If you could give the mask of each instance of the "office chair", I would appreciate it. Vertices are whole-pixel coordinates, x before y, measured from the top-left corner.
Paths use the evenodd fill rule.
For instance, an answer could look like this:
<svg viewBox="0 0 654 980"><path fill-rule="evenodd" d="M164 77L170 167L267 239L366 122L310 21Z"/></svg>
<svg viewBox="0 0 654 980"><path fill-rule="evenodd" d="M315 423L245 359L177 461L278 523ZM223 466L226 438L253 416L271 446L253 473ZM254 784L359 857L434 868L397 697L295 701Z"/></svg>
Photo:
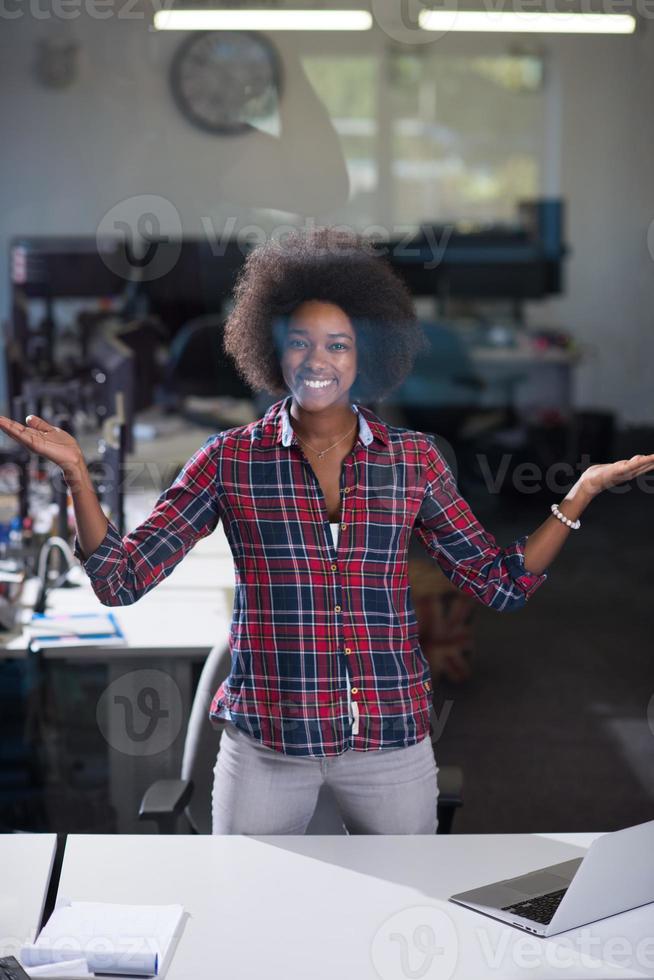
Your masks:
<svg viewBox="0 0 654 980"><path fill-rule="evenodd" d="M467 345L456 328L445 323L421 320L421 325L431 348L418 358L411 374L393 394L391 399L379 405L379 414L383 416L391 410L393 423L436 435L456 450L462 486L473 486L479 482L475 458L476 454L490 451L496 434L520 422L515 407L515 389L526 377L522 371L511 372L492 382L481 377L471 357ZM491 391L495 397L495 405L487 408L483 403L484 396Z"/></svg>
<svg viewBox="0 0 654 980"><path fill-rule="evenodd" d="M229 674L231 661L228 645L217 645L211 651L203 668L192 706L184 748L180 779L162 779L150 786L144 795L139 810L139 819L155 821L159 833L176 833L178 816L184 813L193 834L211 834L211 824L213 771L223 729L216 731L209 719L209 708L216 690ZM455 810L462 804L462 771L457 767L443 767L439 769L438 833L450 833ZM331 788L322 785L313 816L307 828L306 834L347 834Z"/></svg>
<svg viewBox="0 0 654 980"><path fill-rule="evenodd" d="M158 402L169 412L174 411L195 424L216 426L225 421L226 425L234 424L216 414L210 403L211 399L222 397L251 401L253 393L238 374L234 365L223 350L224 319L218 313L196 317L186 322L178 332L171 343L158 394ZM190 408L187 402L189 397L209 400L204 410Z"/></svg>

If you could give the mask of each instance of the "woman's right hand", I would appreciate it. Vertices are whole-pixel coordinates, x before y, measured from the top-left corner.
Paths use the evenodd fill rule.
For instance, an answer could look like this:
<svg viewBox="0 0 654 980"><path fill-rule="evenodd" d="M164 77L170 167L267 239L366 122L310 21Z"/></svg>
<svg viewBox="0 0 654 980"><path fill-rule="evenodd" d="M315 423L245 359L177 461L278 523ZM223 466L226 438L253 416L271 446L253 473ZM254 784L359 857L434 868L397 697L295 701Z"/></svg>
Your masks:
<svg viewBox="0 0 654 980"><path fill-rule="evenodd" d="M33 452L44 456L62 468L66 472L73 473L85 464L82 450L74 437L60 428L54 426L38 416L29 415L25 425L0 415L0 429L17 442Z"/></svg>

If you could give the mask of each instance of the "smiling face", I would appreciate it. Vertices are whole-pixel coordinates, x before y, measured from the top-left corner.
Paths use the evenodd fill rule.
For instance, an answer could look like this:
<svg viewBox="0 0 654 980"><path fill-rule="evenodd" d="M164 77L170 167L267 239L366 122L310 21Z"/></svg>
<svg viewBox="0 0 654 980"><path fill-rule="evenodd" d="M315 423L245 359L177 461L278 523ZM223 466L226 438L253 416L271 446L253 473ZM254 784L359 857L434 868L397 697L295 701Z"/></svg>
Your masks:
<svg viewBox="0 0 654 980"><path fill-rule="evenodd" d="M357 375L357 358L356 335L349 318L341 308L331 303L315 300L301 303L290 317L282 344L281 366L285 382L297 403L307 410L317 411L338 404L349 405L349 392Z"/></svg>

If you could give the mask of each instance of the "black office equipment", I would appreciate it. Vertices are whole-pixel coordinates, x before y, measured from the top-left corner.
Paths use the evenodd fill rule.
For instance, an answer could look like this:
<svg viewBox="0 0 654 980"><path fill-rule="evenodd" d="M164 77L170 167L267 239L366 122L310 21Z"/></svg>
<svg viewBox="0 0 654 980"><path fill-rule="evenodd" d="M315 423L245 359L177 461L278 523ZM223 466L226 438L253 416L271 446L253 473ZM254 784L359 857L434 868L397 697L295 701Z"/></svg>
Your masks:
<svg viewBox="0 0 654 980"><path fill-rule="evenodd" d="M25 317L25 300L42 297L49 304L61 297L121 297L121 315L133 316L135 310L159 315L174 333L187 321L199 316L223 313L251 245L236 235L229 237L218 227L214 233L174 239L157 236L149 240L147 267L135 258L128 243L121 238L19 236L11 241L12 331L22 349L41 357L53 327L50 305L41 331L30 334ZM564 241L565 205L561 199L539 199L519 202L515 221L474 226L425 222L413 235L376 242L376 247L404 277L414 294L441 297L491 297L535 299L562 291L562 261L569 251Z"/></svg>
<svg viewBox="0 0 654 980"><path fill-rule="evenodd" d="M29 976L15 957L10 956L0 958L0 980L30 980Z"/></svg>
<svg viewBox="0 0 654 980"><path fill-rule="evenodd" d="M562 263L569 250L564 241L564 201L557 199L545 199L519 203L517 221L510 223L496 223L482 227L461 229L454 225L426 224L415 234L406 238L377 243L377 248L403 278L414 295L432 296L439 301L441 314L445 316L447 300L452 299L505 299L513 302L520 320L522 303L526 300L542 299L563 290Z"/></svg>
<svg viewBox="0 0 654 980"><path fill-rule="evenodd" d="M98 335L105 334L108 319L114 336L118 336L144 360L145 378L139 375L138 408L145 407L144 395L153 393L158 382L152 359L156 344L168 343L191 320L209 314L221 323L248 248L236 238L221 238L218 232L214 240L210 236L184 239L152 238L149 244L147 268L134 256L130 244L121 238L98 240L94 237L66 237L20 236L11 241L11 321L6 345L8 401L21 394L25 378L50 379L55 375L67 378L83 372L89 363L91 349ZM89 304L76 317L74 351L76 366L61 363L58 353L61 328L59 317L62 302L89 300ZM250 394L243 384L237 385L232 368L228 372L230 391L225 393L219 379L214 394ZM214 379L213 366L202 361L199 380L208 366ZM43 306L46 313L35 315L35 302ZM218 358L225 367L219 343Z"/></svg>
<svg viewBox="0 0 654 980"><path fill-rule="evenodd" d="M132 276L125 247L119 237L99 239L94 236L18 236L11 241L11 283L29 297L39 297L49 294L53 297L100 296L114 296L122 293Z"/></svg>
<svg viewBox="0 0 654 980"><path fill-rule="evenodd" d="M13 398L14 419L23 423L27 415L31 414L46 418L50 422L75 437L73 419L78 411L88 410L94 401L88 384L83 384L78 378L67 381L45 381L34 379L23 380L21 396ZM59 478L55 483L53 492L58 508L58 535L64 539L68 538L68 489L63 479ZM25 468L25 479L26 485L23 517L28 516L27 483L29 476L29 462Z"/></svg>
<svg viewBox="0 0 654 980"><path fill-rule="evenodd" d="M89 466L100 500L109 507L111 517L121 534L125 534L124 493L125 463L127 454L134 452L134 423L137 381L136 353L120 337L107 332L97 334L89 346L87 355L93 381L92 392L94 408L101 426L101 434L98 444L99 459ZM98 476L96 469L98 462L100 471Z"/></svg>
<svg viewBox="0 0 654 980"><path fill-rule="evenodd" d="M8 381L10 396L20 395L20 383L24 377L48 378L56 367L54 352L57 331L55 301L72 298L105 299L126 296L132 274L125 249L120 239L97 240L95 236L19 236L10 242L10 269L11 309L8 368ZM29 322L28 309L30 300L43 300L46 314L37 323Z"/></svg>
<svg viewBox="0 0 654 980"><path fill-rule="evenodd" d="M64 546L65 539L54 536L47 539L44 543L39 554L37 570L40 580L39 591L33 607L33 613L42 614L46 612L46 607L48 591L53 588L66 587L79 587L79 584L68 581L68 572L77 565L69 554L69 549ZM51 557L55 552L59 555L64 568L58 570L59 573L54 581L50 581L50 563Z"/></svg>
<svg viewBox="0 0 654 980"><path fill-rule="evenodd" d="M95 385L96 411L101 424L118 416L125 429L124 439L127 452L133 452L133 428L136 379L136 367L134 351L117 336L102 334L94 339L89 348L88 357L92 375Z"/></svg>

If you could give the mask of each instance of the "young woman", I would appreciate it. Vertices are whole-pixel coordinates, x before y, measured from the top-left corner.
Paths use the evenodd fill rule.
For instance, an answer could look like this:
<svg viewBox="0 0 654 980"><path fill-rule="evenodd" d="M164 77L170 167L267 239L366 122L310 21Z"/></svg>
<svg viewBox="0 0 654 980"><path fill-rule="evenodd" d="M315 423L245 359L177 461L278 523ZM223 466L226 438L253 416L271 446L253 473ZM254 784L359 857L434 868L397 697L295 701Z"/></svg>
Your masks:
<svg viewBox="0 0 654 980"><path fill-rule="evenodd" d="M381 257L360 237L331 228L260 245L248 257L235 290L235 305L226 326L225 347L253 389L282 395L258 421L213 434L186 464L145 521L123 538L99 507L78 443L66 433L33 415L23 424L0 417L0 427L17 441L61 466L72 493L77 527L75 549L103 605L134 603L167 575L198 540L222 523L235 560L236 590L230 638L231 672L212 700L211 718L224 729L214 774L213 827L215 833L302 833L310 820L322 782L331 784L349 831L355 833L433 833L436 828L437 770L429 733L431 694L429 665L421 650L407 576L407 550L412 530L454 585L496 610L518 609L546 579L546 571L592 498L601 490L654 468L654 454L588 468L540 528L503 549L476 520L435 444L423 433L388 425L358 401L382 400L405 379L424 343L408 292Z"/></svg>

